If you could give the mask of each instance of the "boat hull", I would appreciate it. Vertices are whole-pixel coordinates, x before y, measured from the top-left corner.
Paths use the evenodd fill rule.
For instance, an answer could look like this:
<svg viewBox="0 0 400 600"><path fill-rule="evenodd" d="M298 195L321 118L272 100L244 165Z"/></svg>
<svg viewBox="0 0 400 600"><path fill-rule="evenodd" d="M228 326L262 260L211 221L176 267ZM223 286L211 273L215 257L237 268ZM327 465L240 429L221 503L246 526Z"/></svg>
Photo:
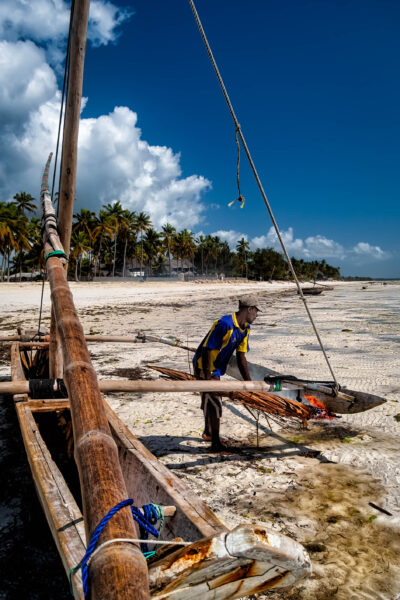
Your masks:
<svg viewBox="0 0 400 600"><path fill-rule="evenodd" d="M362 412L378 406L386 402L384 398L369 393L356 391L341 387L342 396L337 396L329 395L317 389L313 386L308 390L300 389L295 382L289 383L283 382L283 389L279 392L274 391L275 394L297 400L301 402L307 402L303 394L315 396L326 408L329 412L341 414L350 414ZM278 372L258 364L254 363L248 362L249 373L252 379L257 381L264 380L264 376L279 376ZM227 374L237 379L242 379L235 356L233 356L230 361L227 370ZM352 397L348 399L343 397L345 394Z"/></svg>
<svg viewBox="0 0 400 600"><path fill-rule="evenodd" d="M143 446L105 402L105 411L118 452L122 471L128 494L138 506L152 502L177 508L173 516L166 518L161 538L165 540L184 539L192 544L173 551L149 564L150 593L153 600L233 599L271 589L287 588L311 572L310 558L302 546L289 538L267 531L262 526L242 525L231 532L205 504ZM37 492L67 574L77 564L85 553L87 541L80 503L72 493L58 465L46 443L46 437L43 425L43 417L50 414L68 419L69 399L56 400L52 399L33 400L25 393L14 397L22 435ZM13 344L12 349L12 380L21 380L24 374L20 359L19 344ZM71 578L74 597L83 600L83 592L80 571L76 571Z"/></svg>

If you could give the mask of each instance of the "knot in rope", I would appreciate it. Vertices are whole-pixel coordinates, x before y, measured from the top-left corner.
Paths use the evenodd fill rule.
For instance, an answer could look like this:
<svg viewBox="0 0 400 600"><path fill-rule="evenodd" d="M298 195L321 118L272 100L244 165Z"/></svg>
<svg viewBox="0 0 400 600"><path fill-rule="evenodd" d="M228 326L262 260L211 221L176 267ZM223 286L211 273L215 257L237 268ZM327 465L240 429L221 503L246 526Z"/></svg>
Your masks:
<svg viewBox="0 0 400 600"><path fill-rule="evenodd" d="M145 515L144 517L139 508L133 505L133 499L126 499L113 507L100 522L95 529L91 539L87 547L86 552L79 564L71 569L69 575L71 585L71 577L74 572L80 568L82 573L82 580L84 595L86 599L88 591L88 563L94 551L99 538L101 534L108 522L118 511L127 506L130 506L133 519L138 523L140 530L141 537L147 540L149 533L157 538L163 523L164 517L162 513L162 508L152 504L143 506ZM158 519L158 514L162 514L162 523L158 531L154 526ZM148 520L146 515L149 515L151 522ZM148 545L142 543L142 547Z"/></svg>

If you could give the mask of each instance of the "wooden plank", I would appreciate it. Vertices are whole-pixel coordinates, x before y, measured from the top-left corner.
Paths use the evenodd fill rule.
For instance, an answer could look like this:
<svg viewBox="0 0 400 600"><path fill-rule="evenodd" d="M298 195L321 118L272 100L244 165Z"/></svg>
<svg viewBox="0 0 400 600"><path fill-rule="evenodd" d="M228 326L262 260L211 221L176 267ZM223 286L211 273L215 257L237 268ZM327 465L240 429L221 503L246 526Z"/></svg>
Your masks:
<svg viewBox="0 0 400 600"><path fill-rule="evenodd" d="M11 375L12 381L17 380L21 380L25 379L25 376L21 361L19 343L17 342L11 345ZM20 393L13 396L15 402L23 401L28 399L28 395L25 393Z"/></svg>
<svg viewBox="0 0 400 600"><path fill-rule="evenodd" d="M21 403L28 405L30 410L34 413L39 412L48 412L59 411L63 410L70 409L70 403L68 399L61 399L63 400L55 399L46 399L34 400L30 399L26 402Z"/></svg>
<svg viewBox="0 0 400 600"><path fill-rule="evenodd" d="M311 572L311 563L308 555L300 544L282 535L268 532L264 528L256 526L240 526L231 532L201 540L190 546L176 551L150 566L149 571L150 586L153 600L170 599L179 600L208 598L209 599L238 598L248 594L254 594L271 589L288 587Z"/></svg>
<svg viewBox="0 0 400 600"><path fill-rule="evenodd" d="M86 540L82 515L61 473L53 460L41 435L27 403L17 403L16 408L24 444L38 496L63 563L67 574L71 568L78 564L85 552ZM83 599L83 593L80 572L73 577L74 593L75 598Z"/></svg>
<svg viewBox="0 0 400 600"><path fill-rule="evenodd" d="M137 506L152 502L176 506L176 514L165 523L163 535L167 539L181 537L189 541L208 536L227 530L225 526L208 507L208 506L189 490L179 478L168 470L129 430L105 401L106 413L115 440L119 448L120 462L128 492L134 499Z"/></svg>

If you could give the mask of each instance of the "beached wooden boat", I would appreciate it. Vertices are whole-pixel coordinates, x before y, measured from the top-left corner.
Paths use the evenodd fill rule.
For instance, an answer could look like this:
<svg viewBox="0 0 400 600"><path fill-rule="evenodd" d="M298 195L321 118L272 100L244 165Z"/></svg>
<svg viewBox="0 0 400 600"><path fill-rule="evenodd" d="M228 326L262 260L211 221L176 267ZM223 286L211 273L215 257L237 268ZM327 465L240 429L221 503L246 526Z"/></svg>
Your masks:
<svg viewBox="0 0 400 600"><path fill-rule="evenodd" d="M143 446L104 401L104 407L113 439L117 446L120 464L128 496L134 498L137 505L154 503L169 507L161 537L166 541L178 538L193 543L184 547L166 546L169 553L149 563L149 582L151 597L160 600L166 598L182 599L235 598L271 589L286 588L311 571L309 557L302 546L289 538L268 531L262 526L242 525L230 532L205 504ZM80 562L86 550L86 537L77 468L72 453L70 401L66 399L33 399L27 394L18 394L14 399L25 447L38 495L67 573ZM47 377L48 349L31 349L17 342L12 345L11 356L12 381L20 381L33 372L34 365L40 365L42 377ZM83 598L81 574L77 572L72 577L74 598ZM108 597L106 590L101 597Z"/></svg>
<svg viewBox="0 0 400 600"><path fill-rule="evenodd" d="M294 399L304 403L310 403L311 397L315 397L330 413L349 414L363 412L385 403L385 399L379 396L369 393L351 390L349 388L341 386L340 390L336 391L326 382L312 382L294 378L278 372L256 363L248 362L250 376L255 380L265 380L270 382L270 389L275 394ZM237 365L236 358L232 357L228 366L227 374L237 379L242 379ZM275 389L278 387L282 389Z"/></svg>
<svg viewBox="0 0 400 600"><path fill-rule="evenodd" d="M179 600L236 598L270 589L286 588L311 571L310 560L304 548L293 540L266 530L263 526L242 525L230 531L203 502L149 452L124 425L103 399L67 281L65 268L69 247L76 178L77 144L89 0L75 0L71 20L69 47L70 54L59 200L60 236L48 188L49 156L42 182L41 199L44 248L52 302L52 318L48 348L36 340L14 343L11 348L11 382L30 381L30 393L14 393L15 405L26 451L36 489L67 574L71 574L71 583L74 597L114 600L136 599ZM153 504L160 519L164 509L165 525L159 537L155 530L150 547L161 548L147 562L139 547L145 536L129 507L133 502L137 508L136 514L145 526L155 522L140 516L140 506ZM91 554L87 572L76 568L89 550ZM65 386L55 383L61 375ZM96 538L100 522L104 527Z"/></svg>
<svg viewBox="0 0 400 600"><path fill-rule="evenodd" d="M323 288L317 287L302 287L301 289L303 294L306 295L321 295L324 290Z"/></svg>

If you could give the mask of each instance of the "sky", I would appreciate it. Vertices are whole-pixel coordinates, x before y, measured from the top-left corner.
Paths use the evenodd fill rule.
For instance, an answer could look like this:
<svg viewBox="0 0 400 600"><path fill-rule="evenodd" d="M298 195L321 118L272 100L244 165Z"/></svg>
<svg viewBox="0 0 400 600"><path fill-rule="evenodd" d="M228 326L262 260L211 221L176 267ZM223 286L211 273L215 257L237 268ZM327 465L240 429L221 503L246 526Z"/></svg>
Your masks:
<svg viewBox="0 0 400 600"><path fill-rule="evenodd" d="M390 0L197 0L196 6L257 169L290 256L312 260L323 260L340 268L343 275L400 278L400 182L400 98L399 57L400 2ZM196 233L218 235L234 249L238 238L247 238L252 249L270 247L280 250L270 219L242 148L240 159L240 188L246 204L227 205L237 198L235 128L210 63L187 0L117 0L113 2L91 1L79 141L76 212L83 207L97 212L102 205L119 200L125 209L148 212L156 229L169 222L179 230L185 227ZM7 201L22 190L39 197L41 176L49 151L55 151L70 3L62 0L2 0L0 7L0 200Z"/></svg>

